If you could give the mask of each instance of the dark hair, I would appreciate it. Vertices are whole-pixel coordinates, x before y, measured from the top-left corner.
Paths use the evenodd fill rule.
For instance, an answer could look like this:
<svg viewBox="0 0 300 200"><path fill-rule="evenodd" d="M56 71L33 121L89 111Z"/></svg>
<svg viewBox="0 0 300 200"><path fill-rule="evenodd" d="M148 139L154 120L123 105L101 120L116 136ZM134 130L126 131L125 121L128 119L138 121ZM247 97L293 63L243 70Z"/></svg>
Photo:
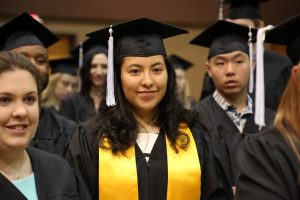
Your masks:
<svg viewBox="0 0 300 200"><path fill-rule="evenodd" d="M81 85L81 89L80 91L82 95L87 96L88 96L91 88L92 84L90 76L90 70L92 66L91 63L93 59L96 54L105 54L107 57L107 49L104 47L100 46L96 46L85 53L83 60L83 66L80 71Z"/></svg>
<svg viewBox="0 0 300 200"><path fill-rule="evenodd" d="M21 54L7 51L3 51L1 52L0 53L0 74L7 71L14 71L18 69L20 69L28 71L33 77L34 78L37 85L38 96L39 100L39 104L40 106L41 96L41 89L39 86L39 72L38 70L30 60Z"/></svg>
<svg viewBox="0 0 300 200"><path fill-rule="evenodd" d="M103 144L104 138L107 138L109 143L110 143L112 152L116 153L120 152L124 154L127 149L136 142L138 130L138 124L133 114L131 107L124 94L121 82L121 67L123 59L115 61L115 67L114 80L115 90L116 106L110 107L106 106L106 102L102 100L99 111L92 126L92 132L98 136L95 144L95 148L100 148L98 147L106 148ZM176 76L175 71L165 56L164 58L166 64L168 75L167 87L165 95L159 104L158 112L154 123L160 127L164 131L165 131L173 149L177 152L177 146L183 149L188 148L189 142L188 136L184 133L179 132L179 123L184 122L191 126L195 123L198 118L198 114L194 111L187 110L179 102L176 97ZM106 89L104 89L102 93L102 99L106 99Z"/></svg>

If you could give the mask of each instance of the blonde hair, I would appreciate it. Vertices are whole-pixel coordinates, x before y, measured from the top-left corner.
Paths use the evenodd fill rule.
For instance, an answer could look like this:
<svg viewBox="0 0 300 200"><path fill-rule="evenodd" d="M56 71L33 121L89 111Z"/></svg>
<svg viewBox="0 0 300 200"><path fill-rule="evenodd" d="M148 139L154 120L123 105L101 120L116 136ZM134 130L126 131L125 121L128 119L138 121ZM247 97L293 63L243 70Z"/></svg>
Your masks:
<svg viewBox="0 0 300 200"><path fill-rule="evenodd" d="M275 119L275 123L274 123L276 127L281 133L287 141L299 162L300 160L300 153L296 146L300 144L300 125L299 121L300 117L300 87L299 83L300 79L300 74L298 70L295 75L296 80L292 79L295 77L291 77L282 96L276 115Z"/></svg>
<svg viewBox="0 0 300 200"><path fill-rule="evenodd" d="M43 91L42 96L42 105L47 108L54 106L55 101L55 97L54 92L56 85L59 79L61 78L62 74L63 73L56 73L52 75L51 75L49 79L49 82L47 88Z"/></svg>

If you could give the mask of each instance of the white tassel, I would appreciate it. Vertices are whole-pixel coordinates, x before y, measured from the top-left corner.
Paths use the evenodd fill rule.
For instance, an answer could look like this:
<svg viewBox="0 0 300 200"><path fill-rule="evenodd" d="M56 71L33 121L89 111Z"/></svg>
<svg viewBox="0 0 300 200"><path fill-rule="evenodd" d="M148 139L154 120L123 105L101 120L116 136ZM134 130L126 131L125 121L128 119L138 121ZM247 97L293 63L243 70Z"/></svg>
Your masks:
<svg viewBox="0 0 300 200"><path fill-rule="evenodd" d="M219 0L219 14L218 18L219 20L223 20L223 7L224 3L223 5L224 0Z"/></svg>
<svg viewBox="0 0 300 200"><path fill-rule="evenodd" d="M116 105L114 91L114 57L113 50L114 46L113 43L113 39L112 32L113 34L112 25L109 30L110 38L109 36L108 45L108 59L107 78L107 86L106 101L106 105L108 106L112 106Z"/></svg>
<svg viewBox="0 0 300 200"><path fill-rule="evenodd" d="M263 45L265 37L265 31L270 30L274 27L270 25L267 26L259 29L257 33L256 52L257 50L256 57L256 85L255 106L255 122L259 127L259 131L264 125L265 127L265 101L264 80L264 47Z"/></svg>
<svg viewBox="0 0 300 200"><path fill-rule="evenodd" d="M79 68L80 70L83 66L83 44L81 41L79 49L79 55L78 60L79 58L78 62L79 64Z"/></svg>
<svg viewBox="0 0 300 200"><path fill-rule="evenodd" d="M249 32L248 34L249 38L248 42L249 48L249 54L250 68L249 83L249 93L252 94L253 92L254 85L253 74L253 48L252 37L251 26L249 26Z"/></svg>

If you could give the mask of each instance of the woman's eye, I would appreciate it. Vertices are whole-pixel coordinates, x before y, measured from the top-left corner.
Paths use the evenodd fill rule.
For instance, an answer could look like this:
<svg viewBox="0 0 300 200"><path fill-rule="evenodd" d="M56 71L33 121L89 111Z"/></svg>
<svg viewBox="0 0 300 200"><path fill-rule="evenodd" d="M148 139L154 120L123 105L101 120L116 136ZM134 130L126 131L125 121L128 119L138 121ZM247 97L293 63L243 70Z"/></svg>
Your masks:
<svg viewBox="0 0 300 200"><path fill-rule="evenodd" d="M29 104L32 104L36 102L37 98L34 96L26 96L24 99L25 102Z"/></svg>
<svg viewBox="0 0 300 200"><path fill-rule="evenodd" d="M153 71L156 72L161 72L163 69L159 67L158 68L154 68Z"/></svg>
<svg viewBox="0 0 300 200"><path fill-rule="evenodd" d="M132 69L128 72L132 74L136 74L140 73L140 70L139 69Z"/></svg>
<svg viewBox="0 0 300 200"><path fill-rule="evenodd" d="M7 97L0 97L0 105L6 105L11 102L11 98Z"/></svg>

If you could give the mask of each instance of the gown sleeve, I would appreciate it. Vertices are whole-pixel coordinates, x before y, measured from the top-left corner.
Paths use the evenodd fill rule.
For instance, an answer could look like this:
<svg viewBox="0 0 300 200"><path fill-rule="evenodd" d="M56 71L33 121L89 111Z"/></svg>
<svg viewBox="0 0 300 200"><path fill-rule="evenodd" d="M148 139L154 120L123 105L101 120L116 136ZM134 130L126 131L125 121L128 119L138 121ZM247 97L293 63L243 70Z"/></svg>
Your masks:
<svg viewBox="0 0 300 200"><path fill-rule="evenodd" d="M70 142L69 147L65 156L66 159L75 172L77 176L84 185L88 188L89 194L86 195L92 195L92 199L98 199L98 151L93 147L93 143L95 139L88 131L87 132L83 126L79 126L75 131Z"/></svg>
<svg viewBox="0 0 300 200"><path fill-rule="evenodd" d="M270 132L264 132L258 135L250 136L244 140L237 154L238 168L239 172L237 177L236 192L236 200L279 200L294 200L299 199L299 180L299 162L292 157L295 157L289 147L282 135L274 129Z"/></svg>

